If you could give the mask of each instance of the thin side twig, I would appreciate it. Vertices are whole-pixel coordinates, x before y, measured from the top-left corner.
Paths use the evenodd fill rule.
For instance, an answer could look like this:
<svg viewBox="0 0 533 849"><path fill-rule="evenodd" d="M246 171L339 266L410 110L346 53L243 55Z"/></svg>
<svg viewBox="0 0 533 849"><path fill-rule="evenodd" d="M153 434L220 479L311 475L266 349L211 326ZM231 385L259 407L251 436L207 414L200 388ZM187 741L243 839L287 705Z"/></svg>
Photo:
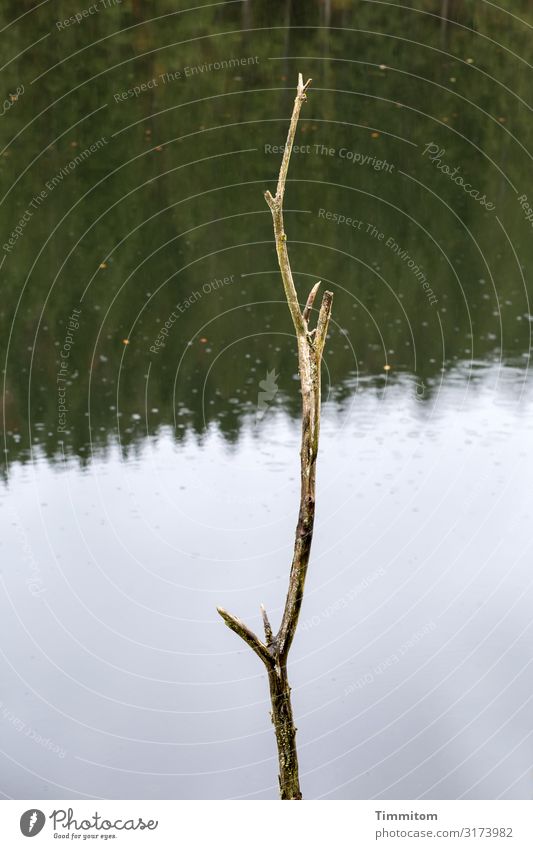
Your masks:
<svg viewBox="0 0 533 849"><path fill-rule="evenodd" d="M266 665L272 665L273 659L267 647L257 636L254 632L239 619L222 608L217 606L217 611L226 623L228 627L241 637L258 655Z"/></svg>
<svg viewBox="0 0 533 849"><path fill-rule="evenodd" d="M310 292L303 312L303 316L304 322L308 325L311 312L314 302L316 295L321 284L321 281L318 281L313 287Z"/></svg>

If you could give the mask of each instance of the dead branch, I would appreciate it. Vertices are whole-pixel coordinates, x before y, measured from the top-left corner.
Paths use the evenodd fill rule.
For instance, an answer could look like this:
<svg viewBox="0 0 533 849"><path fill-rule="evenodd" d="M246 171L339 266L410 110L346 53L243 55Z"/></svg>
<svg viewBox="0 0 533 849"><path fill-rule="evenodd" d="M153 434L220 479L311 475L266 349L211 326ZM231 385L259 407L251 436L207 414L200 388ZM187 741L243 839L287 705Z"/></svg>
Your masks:
<svg viewBox="0 0 533 849"><path fill-rule="evenodd" d="M282 799L301 799L296 742L296 737L287 672L287 658L296 630L302 602L312 540L315 514L316 463L318 450L321 394L321 361L331 315L333 294L327 290L323 296L315 330L309 330L309 320L320 282L316 283L309 294L304 310L301 311L289 260L283 217L283 201L291 153L301 108L307 97L306 92L312 80L303 83L303 77L299 73L297 91L278 179L276 194L264 193L272 214L276 251L286 297L296 333L302 401L301 472L300 506L287 594L279 632L274 636L266 611L262 608L266 645L244 623L219 607L218 611L228 626L252 648L265 664L268 674L272 708L272 716L278 749L280 794Z"/></svg>

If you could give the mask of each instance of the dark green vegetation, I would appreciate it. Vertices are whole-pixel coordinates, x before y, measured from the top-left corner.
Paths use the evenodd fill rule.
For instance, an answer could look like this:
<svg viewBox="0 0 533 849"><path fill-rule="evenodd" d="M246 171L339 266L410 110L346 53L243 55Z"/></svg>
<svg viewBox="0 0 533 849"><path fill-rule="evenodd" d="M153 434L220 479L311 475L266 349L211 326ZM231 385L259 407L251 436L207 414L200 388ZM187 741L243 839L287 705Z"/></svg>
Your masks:
<svg viewBox="0 0 533 849"><path fill-rule="evenodd" d="M45 5L6 30L4 62L49 32L49 36L3 70L4 97L23 83L25 92L1 120L2 245L29 208L32 216L3 263L0 315L3 360L9 342L4 413L9 461L28 459L30 442L52 460L64 452L85 458L119 440L126 451L167 425L180 438L216 425L229 441L237 439L246 414L255 415L258 383L271 368L279 374L277 403L299 416L295 353L262 191L276 177L280 154L265 152L265 142L283 144L296 71L303 66L313 79L313 100L302 120L287 187L286 222L297 289L306 293L317 278L335 292L335 312L324 362L324 385L331 384L333 402L343 405L356 389L375 392L406 374L425 386L421 401L431 399L433 387L453 369L499 360L524 366L530 343L529 308L519 266L499 218L527 272L533 256L532 231L516 198L529 190L520 176L531 172L531 68L531 31L516 19L480 2L449 2L449 13L458 23L440 24L441 2L394 5L365 2L332 2L328 21L321 3L230 3L168 17L177 4L161 0L154 23L142 23L148 12L141 2L123 3L59 32L53 22L73 13L72 3ZM58 433L57 382L59 356L73 308L82 309L69 357L66 433ZM445 160L497 207L487 213L421 154L430 141L445 149ZM411 269L386 243L390 238L423 269L439 303L432 305ZM103 137L107 142L50 188L46 185L80 153ZM247 64L186 75L185 68L245 57ZM7 0L0 9L0 27L17 17L27 6ZM392 168L353 164L341 150L387 162ZM533 24L533 10L525 0L514 0L513 13ZM154 353L149 349L174 311L165 347ZM359 229L319 215L320 209L362 221ZM47 194L35 209L29 205L43 189ZM138 97L121 94L145 83ZM369 224L385 235L380 243Z"/></svg>

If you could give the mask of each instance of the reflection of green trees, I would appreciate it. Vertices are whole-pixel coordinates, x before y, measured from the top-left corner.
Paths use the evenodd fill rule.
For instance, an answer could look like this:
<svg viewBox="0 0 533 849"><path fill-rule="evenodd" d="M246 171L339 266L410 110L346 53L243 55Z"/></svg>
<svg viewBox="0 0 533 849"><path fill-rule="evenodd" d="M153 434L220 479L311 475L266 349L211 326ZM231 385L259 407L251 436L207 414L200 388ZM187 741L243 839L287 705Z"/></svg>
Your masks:
<svg viewBox="0 0 533 849"><path fill-rule="evenodd" d="M530 145L530 110L506 89L528 102L527 78L519 61L465 28L447 24L444 47L439 19L410 11L366 3L306 4L305 21L298 17L301 4L271 2L230 4L136 26L144 13L136 2L96 15L65 33L54 33L4 72L6 92L22 81L28 92L2 121L6 141L48 104L58 102L17 138L0 161L2 191L28 167L2 207L2 243L44 183L85 147L103 135L110 143L66 177L41 206L5 264L0 322L4 341L11 335L7 374L6 419L11 459L28 450L28 403L33 433L50 457L58 452L55 382L58 347L65 336L65 321L91 279L72 356L67 450L84 457L90 434L94 447L106 447L119 424L122 445L133 445L145 431L145 394L148 369L149 432L170 424L179 436L215 421L230 440L238 435L245 413L254 414L259 381L272 367L280 374L278 402L295 415L300 405L293 378L296 366L287 311L281 300L269 215L260 193L275 177L280 158L264 152L264 144L283 143L296 69L306 70L316 81L298 141L313 150L293 157L287 207L287 227L301 298L317 276L332 283L337 292L327 359L336 398L350 394L356 372L381 383L385 356L395 372L415 374L431 386L440 373L473 354L478 361L502 356L515 363L529 347L528 310L514 256L493 215L486 214L420 155L424 144L433 140L446 149L446 159L492 200L526 267L532 243L510 186L490 158L520 191L530 158L508 133ZM482 3L450 3L448 16L528 57L528 30ZM406 265L366 232L324 221L316 215L320 207L370 222L404 248L425 271L439 299L437 314ZM220 70L155 87L135 98L116 104L112 95L170 71L232 57L256 55L261 61L236 70ZM234 274L235 283L204 295L174 323L165 350L154 356L148 348L173 309L207 281ZM14 55L53 26L45 7L10 28L9 50ZM314 143L379 156L395 165L391 175L315 153ZM30 85L29 81L60 59L91 41L99 42ZM0 11L0 26L20 14L20 3L6 2ZM330 60L268 60L268 56L330 56ZM53 16L72 15L72 3L56 3ZM533 22L527 2L516 2L514 12ZM422 11L439 12L440 2L424 2ZM485 110L487 117L455 95L455 91ZM174 4L161 2L157 15L172 11ZM100 39L125 27L131 28L109 40ZM89 77L95 79L58 100ZM16 303L26 283L14 323ZM497 300L485 259L494 277Z"/></svg>

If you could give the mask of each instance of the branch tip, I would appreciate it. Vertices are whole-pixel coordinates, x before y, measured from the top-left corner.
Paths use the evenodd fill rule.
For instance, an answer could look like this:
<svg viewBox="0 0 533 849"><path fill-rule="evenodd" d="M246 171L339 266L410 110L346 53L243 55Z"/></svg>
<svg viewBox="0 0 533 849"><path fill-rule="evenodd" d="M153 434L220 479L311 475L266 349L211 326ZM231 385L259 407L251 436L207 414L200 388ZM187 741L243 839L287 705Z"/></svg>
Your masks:
<svg viewBox="0 0 533 849"><path fill-rule="evenodd" d="M268 191L264 193L265 199L272 212L277 254L285 293L297 337L304 338L307 329L301 311L290 265L287 248L287 237L284 229L283 214L283 206L287 175L292 150L301 108L306 98L305 92L311 82L310 78L304 85L302 74L299 74L297 91L279 172L275 196Z"/></svg>
<svg viewBox="0 0 533 849"><path fill-rule="evenodd" d="M312 81L312 79L308 79L304 85L303 81L303 77L300 72L298 75L298 82L297 89L298 95L302 96L305 93Z"/></svg>
<svg viewBox="0 0 533 849"><path fill-rule="evenodd" d="M225 608L217 607L218 612L225 622L227 626L245 641L264 662L268 666L272 665L273 659L267 647L248 626L239 619L225 610Z"/></svg>
<svg viewBox="0 0 533 849"><path fill-rule="evenodd" d="M260 606L265 634L267 645L268 646L272 645L273 641L273 634L266 610L262 603Z"/></svg>
<svg viewBox="0 0 533 849"><path fill-rule="evenodd" d="M332 309L333 295L331 291L325 291L323 296L318 318L316 333L316 345L317 355L320 359L325 343Z"/></svg>
<svg viewBox="0 0 533 849"><path fill-rule="evenodd" d="M321 281L318 281L313 287L310 292L307 300L305 308L303 312L303 318L306 323L308 323L310 315L316 295L321 284Z"/></svg>

